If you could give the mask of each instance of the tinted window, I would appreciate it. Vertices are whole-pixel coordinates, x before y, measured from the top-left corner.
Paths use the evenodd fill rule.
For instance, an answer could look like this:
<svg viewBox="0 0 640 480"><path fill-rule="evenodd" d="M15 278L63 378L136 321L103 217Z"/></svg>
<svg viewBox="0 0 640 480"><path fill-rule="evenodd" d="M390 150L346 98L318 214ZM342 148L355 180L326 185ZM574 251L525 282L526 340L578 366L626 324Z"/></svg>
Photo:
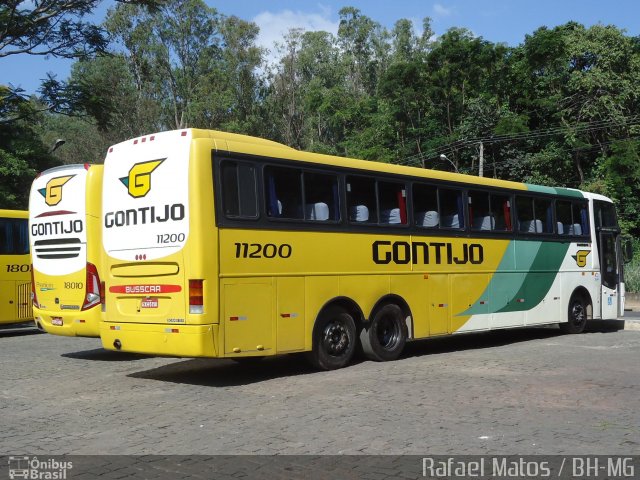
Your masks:
<svg viewBox="0 0 640 480"><path fill-rule="evenodd" d="M376 189L376 183L374 179L362 177L347 177L346 185L347 193L347 203L349 218L350 221L360 223L378 223L377 212Z"/></svg>
<svg viewBox="0 0 640 480"><path fill-rule="evenodd" d="M413 186L413 208L414 221L417 226L431 228L435 228L439 227L440 221L437 193L437 187L429 185L419 184Z"/></svg>
<svg viewBox="0 0 640 480"><path fill-rule="evenodd" d="M28 221L25 219L18 219L0 218L0 254L20 254L20 255L29 253L28 234Z"/></svg>
<svg viewBox="0 0 640 480"><path fill-rule="evenodd" d="M489 196L487 192L470 191L469 194L468 201L469 217L472 230L493 230L495 227L495 218L491 211Z"/></svg>
<svg viewBox="0 0 640 480"><path fill-rule="evenodd" d="M307 172L303 172L304 182L305 212L305 219L313 221L336 221L340 219L338 193L338 185L337 176L328 174L323 174Z"/></svg>
<svg viewBox="0 0 640 480"><path fill-rule="evenodd" d="M614 205L610 203L601 201L594 201L594 207L595 227L614 228L618 228L617 222L616 213Z"/></svg>
<svg viewBox="0 0 640 480"><path fill-rule="evenodd" d="M542 231L537 233L554 233L553 218L553 214L552 201L548 199L535 198L534 201L534 208L536 219L536 224L542 227Z"/></svg>
<svg viewBox="0 0 640 480"><path fill-rule="evenodd" d="M379 181L378 184L380 223L387 224L407 224L406 205L406 192L404 184L392 182Z"/></svg>
<svg viewBox="0 0 640 480"><path fill-rule="evenodd" d="M271 167L265 167L265 190L267 210L267 215L272 218L295 219L304 219L302 193L302 174L300 170L291 168Z"/></svg>
<svg viewBox="0 0 640 480"><path fill-rule="evenodd" d="M444 228L450 228L461 229L465 227L464 214L464 209L462 197L462 191L458 190L439 188L438 191L440 211L440 225Z"/></svg>
<svg viewBox="0 0 640 480"><path fill-rule="evenodd" d="M542 226L538 227L536 224L533 206L533 199L529 197L516 196L517 226L517 231L525 233L537 233L542 231Z"/></svg>
<svg viewBox="0 0 640 480"><path fill-rule="evenodd" d="M556 230L559 235L589 235L589 228L587 204L566 200L558 200L556 203Z"/></svg>
<svg viewBox="0 0 640 480"><path fill-rule="evenodd" d="M228 161L222 163L221 171L222 201L224 214L228 217L234 217L257 218L258 214L256 187L256 176L255 167L252 165Z"/></svg>

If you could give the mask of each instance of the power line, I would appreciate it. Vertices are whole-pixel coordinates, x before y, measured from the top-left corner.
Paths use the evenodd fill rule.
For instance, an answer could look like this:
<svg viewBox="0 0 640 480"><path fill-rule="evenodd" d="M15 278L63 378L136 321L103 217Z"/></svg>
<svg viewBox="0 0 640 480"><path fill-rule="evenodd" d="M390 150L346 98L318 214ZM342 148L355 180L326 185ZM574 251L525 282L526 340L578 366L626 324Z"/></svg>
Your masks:
<svg viewBox="0 0 640 480"><path fill-rule="evenodd" d="M458 140L447 145L408 157L401 161L395 162L396 164L403 165L422 164L424 160L436 157L440 154L452 154L460 150L481 142L488 144L520 140L526 140L556 135L570 131L577 133L585 133L605 129L616 126L625 127L640 125L640 115L636 115L617 120L602 120L590 122L573 126L555 127L525 132L484 137L477 137Z"/></svg>

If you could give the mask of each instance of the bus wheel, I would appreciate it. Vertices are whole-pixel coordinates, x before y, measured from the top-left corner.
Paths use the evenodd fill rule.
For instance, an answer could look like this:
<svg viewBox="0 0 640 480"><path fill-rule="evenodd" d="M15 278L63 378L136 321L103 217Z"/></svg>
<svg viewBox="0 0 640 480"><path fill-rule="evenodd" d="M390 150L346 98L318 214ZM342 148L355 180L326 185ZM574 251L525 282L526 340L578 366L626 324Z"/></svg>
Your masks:
<svg viewBox="0 0 640 480"><path fill-rule="evenodd" d="M568 322L559 324L561 331L568 334L575 334L583 332L585 328L587 320L587 306L581 294L574 294L569 302L568 311Z"/></svg>
<svg viewBox="0 0 640 480"><path fill-rule="evenodd" d="M368 324L362 330L360 334L360 340L364 354L369 358L376 361L388 361L397 359L404 347L407 339L407 328L403 318L403 313L400 307L394 304L388 304L378 310Z"/></svg>
<svg viewBox="0 0 640 480"><path fill-rule="evenodd" d="M311 363L318 368L325 370L331 370L341 368L347 366L353 357L356 345L356 331L355 322L352 316L344 310L340 309L331 309L321 315L318 319L316 324L312 350L309 356Z"/></svg>

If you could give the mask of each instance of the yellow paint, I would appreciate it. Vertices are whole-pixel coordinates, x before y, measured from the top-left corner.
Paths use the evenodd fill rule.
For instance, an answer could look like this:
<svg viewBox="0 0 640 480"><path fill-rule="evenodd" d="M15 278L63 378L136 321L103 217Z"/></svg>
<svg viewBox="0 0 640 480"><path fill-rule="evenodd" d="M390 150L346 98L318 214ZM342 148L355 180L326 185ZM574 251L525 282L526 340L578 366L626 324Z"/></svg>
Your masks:
<svg viewBox="0 0 640 480"><path fill-rule="evenodd" d="M190 147L182 153L184 166L189 171L189 233L182 250L153 261L123 261L107 255L107 309L101 329L104 348L114 349L113 342L120 338L123 350L182 356L223 356L266 355L311 349L313 327L318 314L327 303L339 297L351 300L367 319L378 300L385 296L395 295L405 300L411 309L412 332L415 339L455 332L470 317L457 317L485 290L509 243L505 240L352 233L336 234L288 230L216 229L213 199L212 156L234 153L309 162L332 166L472 184L526 190L524 184L301 152L273 142L240 135L201 130L187 130L191 136ZM138 182L140 195L168 169L157 164L159 156L145 158L144 154L136 153L136 163L129 171L129 188ZM180 291L158 296L158 308L145 310L139 307L146 297L142 294L124 294L117 289L140 284L179 285ZM193 314L188 311L190 278L204 280L204 314ZM287 258L250 257L254 244L273 245L275 250L286 245ZM131 152L145 152L150 143L135 146L128 141L113 147L114 162L133 157ZM461 260L472 244L482 248L482 262L459 264L454 259ZM156 134L155 144L177 140L182 132ZM178 327L179 332L165 335L163 328ZM411 260L415 243L417 258Z"/></svg>
<svg viewBox="0 0 640 480"><path fill-rule="evenodd" d="M138 163L136 164L130 169L128 177L128 191L130 195L137 198L146 196L151 188L151 174L165 159L157 160Z"/></svg>
<svg viewBox="0 0 640 480"><path fill-rule="evenodd" d="M46 186L45 199L46 204L50 206L54 206L59 204L62 199L62 187L75 175L68 175L54 178L49 181Z"/></svg>
<svg viewBox="0 0 640 480"><path fill-rule="evenodd" d="M31 303L31 282L30 257L29 253L21 254L0 254L0 324L19 323L33 320L33 315ZM28 217L28 211L0 210L0 219L20 219L26 221Z"/></svg>
<svg viewBox="0 0 640 480"><path fill-rule="evenodd" d="M37 324L48 333L56 335L71 336L98 337L102 310L100 303L84 311L80 309L85 299L87 272L86 267L66 275L48 275L34 268L33 274L37 298L40 306L33 308ZM76 200L85 203L86 214L84 221L87 236L86 253L86 261L95 265L102 281L104 276L101 219L103 165L92 165L87 169L85 198ZM57 187L59 188L76 175L70 175L55 178L48 182L47 193L52 180L67 179ZM59 190L58 203L63 198ZM83 288L76 288L81 284ZM56 324L61 321L62 325Z"/></svg>

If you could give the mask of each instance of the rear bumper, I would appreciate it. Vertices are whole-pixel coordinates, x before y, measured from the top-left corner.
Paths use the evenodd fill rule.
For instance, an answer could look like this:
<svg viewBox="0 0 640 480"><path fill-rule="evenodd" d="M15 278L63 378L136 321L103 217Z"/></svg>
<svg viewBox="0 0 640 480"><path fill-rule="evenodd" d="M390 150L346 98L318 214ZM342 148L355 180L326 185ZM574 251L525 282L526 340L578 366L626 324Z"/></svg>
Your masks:
<svg viewBox="0 0 640 480"><path fill-rule="evenodd" d="M124 323L102 321L100 325L100 335L103 347L109 350L116 350L126 352L179 357L219 357L215 346L215 340L218 334L218 324L204 325L184 325Z"/></svg>
<svg viewBox="0 0 640 480"><path fill-rule="evenodd" d="M54 312L39 309L34 307L34 318L36 325L41 327L46 332L54 335L69 336L99 337L99 322L101 318L101 309L99 305L85 311L76 311ZM62 318L62 325L54 325L52 322L53 318Z"/></svg>

